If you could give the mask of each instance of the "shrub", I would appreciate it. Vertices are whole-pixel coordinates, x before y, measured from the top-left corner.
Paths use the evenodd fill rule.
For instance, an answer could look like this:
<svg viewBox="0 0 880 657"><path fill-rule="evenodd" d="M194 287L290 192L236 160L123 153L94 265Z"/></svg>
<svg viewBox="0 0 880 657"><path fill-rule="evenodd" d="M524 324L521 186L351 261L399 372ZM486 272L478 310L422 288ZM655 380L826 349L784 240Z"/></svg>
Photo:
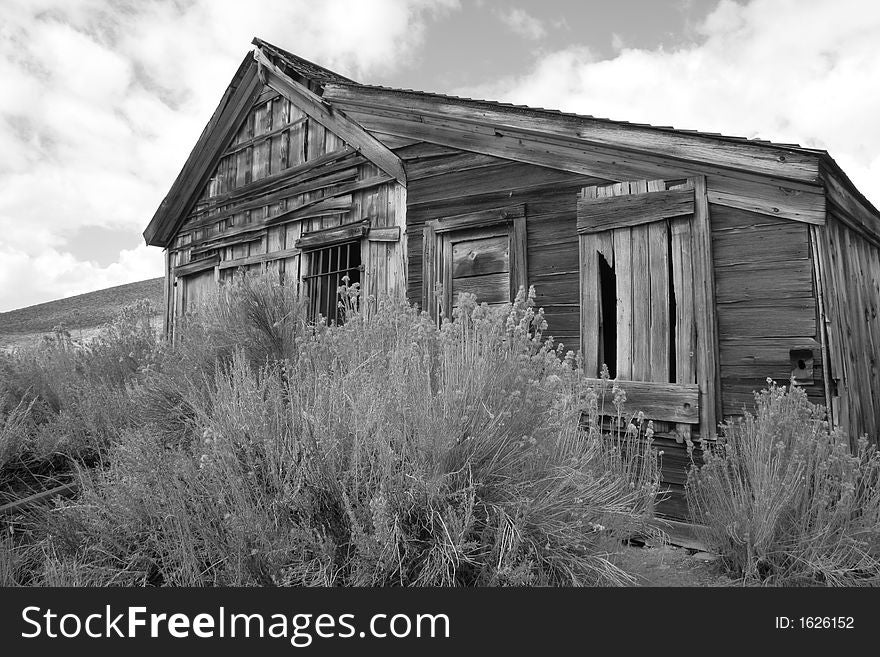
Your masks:
<svg viewBox="0 0 880 657"><path fill-rule="evenodd" d="M456 313L441 326L400 301L360 299L357 285L344 291L347 309L344 325L309 324L302 303L269 281L243 278L202 317L193 318L180 345L209 334L221 338L196 356L197 372L183 375L175 347L160 367L179 373L166 388L186 410L173 428L158 422L127 430L108 450L105 469L82 472L82 499L50 514L43 548L51 567L35 577L45 582L201 585L570 585L630 583L631 579L607 559L611 541L641 526L652 507L658 484L656 462L631 432L619 437L630 446L621 452L600 432L594 411L589 429L578 428L582 407L595 405L599 393L585 387L581 371L544 339L544 316L524 290L513 304L493 310L464 296ZM157 390L157 378L148 376L145 388Z"/></svg>
<svg viewBox="0 0 880 657"><path fill-rule="evenodd" d="M29 429L29 415L32 409L33 402L28 403L24 400L20 400L16 406L10 406L10 410L0 413L0 473L12 464L20 460L27 448Z"/></svg>
<svg viewBox="0 0 880 657"><path fill-rule="evenodd" d="M311 335L312 329L308 322L306 301L298 295L294 286L284 284L278 271L271 269L260 275L253 272L238 273L230 284L224 285L216 297L188 316L180 332L183 348L189 350L195 347L194 340L198 340L203 347L211 350L215 358L227 363L235 351L241 351L253 364L262 365L268 360L279 360L292 357L298 351L298 342Z"/></svg>
<svg viewBox="0 0 880 657"><path fill-rule="evenodd" d="M685 491L695 520L705 525L705 540L719 552L727 569L746 580L778 585L853 585L880 584L880 455L862 439L855 454L850 452L848 440L838 431L829 431L822 407L811 404L802 388L779 386L768 380L769 387L756 395L757 414L746 413L742 420L725 422L717 446L704 451L705 466L691 470Z"/></svg>
<svg viewBox="0 0 880 657"><path fill-rule="evenodd" d="M143 301L124 309L90 341L73 340L62 326L37 344L17 349L11 354L0 358L0 474L0 487L36 485L36 479L62 477L70 468L70 459L90 464L98 459L101 448L118 437L123 429L135 423L130 391L158 360L161 353L160 343L149 320L152 313L149 302Z"/></svg>

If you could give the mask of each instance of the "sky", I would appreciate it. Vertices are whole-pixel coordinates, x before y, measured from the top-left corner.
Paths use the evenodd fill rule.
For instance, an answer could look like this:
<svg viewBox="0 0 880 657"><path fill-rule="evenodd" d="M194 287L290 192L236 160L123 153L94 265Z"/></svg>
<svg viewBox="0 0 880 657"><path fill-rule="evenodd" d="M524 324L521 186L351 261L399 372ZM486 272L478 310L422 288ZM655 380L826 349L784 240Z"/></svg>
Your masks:
<svg viewBox="0 0 880 657"><path fill-rule="evenodd" d="M507 3L484 0L167 0L0 0L0 312L106 287L162 275L162 250L145 245L141 234L173 182L255 35L360 82L525 104L609 118L794 143L828 150L868 199L880 207L880 3L872 0L522 0Z"/></svg>

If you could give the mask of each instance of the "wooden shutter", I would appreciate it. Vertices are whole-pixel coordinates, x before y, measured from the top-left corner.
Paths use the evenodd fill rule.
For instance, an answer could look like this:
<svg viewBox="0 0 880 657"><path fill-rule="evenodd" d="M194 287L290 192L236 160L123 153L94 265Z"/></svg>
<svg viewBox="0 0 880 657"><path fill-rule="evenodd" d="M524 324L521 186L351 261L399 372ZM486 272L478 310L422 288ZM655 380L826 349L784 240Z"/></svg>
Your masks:
<svg viewBox="0 0 880 657"><path fill-rule="evenodd" d="M702 436L715 433L718 397L717 345L711 248L704 178L695 178L679 181L639 181L583 188L578 201L577 231L579 236L582 352L587 372L598 372L603 360L603 337L613 321L615 332L616 379L666 385L653 391L664 399L668 410L649 394L647 399L656 405L656 418L680 423L679 432L689 436L689 422L680 420L692 403L695 389L699 392L699 420ZM604 316L600 278L600 262L614 273L615 317Z"/></svg>

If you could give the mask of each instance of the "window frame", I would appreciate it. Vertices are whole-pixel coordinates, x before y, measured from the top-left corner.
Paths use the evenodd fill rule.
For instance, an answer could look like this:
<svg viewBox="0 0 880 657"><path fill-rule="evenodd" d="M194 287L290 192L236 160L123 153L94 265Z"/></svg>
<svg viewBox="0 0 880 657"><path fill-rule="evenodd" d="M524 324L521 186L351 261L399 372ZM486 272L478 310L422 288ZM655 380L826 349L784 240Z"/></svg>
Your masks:
<svg viewBox="0 0 880 657"><path fill-rule="evenodd" d="M324 316L328 322L341 323L342 319L339 312L338 288L343 284L341 279L350 272L359 271L358 281L364 288L364 276L366 268L363 259L363 242L369 230L369 220L353 223L303 234L294 245L301 250L301 256L305 258L305 274L300 277L300 282L305 288L305 293L309 301L309 312L313 321L317 321L319 316ZM330 301L331 281L334 276L336 280L335 312L330 316ZM328 271L318 271L324 264L324 253L329 256L327 266L332 267L334 249L336 253L336 268ZM349 266L343 267L339 265L343 248L346 248L346 261ZM322 289L322 283L326 279L327 289ZM351 266L354 254L357 264ZM314 291L317 284L318 292Z"/></svg>
<svg viewBox="0 0 880 657"><path fill-rule="evenodd" d="M450 316L453 305L452 292L452 247L455 242L468 239L476 229L497 229L498 236L506 232L509 238L509 257L510 301L514 299L520 287L528 288L528 274L525 206L520 204L446 217L426 222L423 232L423 252L422 307L438 322L442 316ZM441 294L435 294L435 288L441 285ZM460 234L460 239L456 239L456 233Z"/></svg>

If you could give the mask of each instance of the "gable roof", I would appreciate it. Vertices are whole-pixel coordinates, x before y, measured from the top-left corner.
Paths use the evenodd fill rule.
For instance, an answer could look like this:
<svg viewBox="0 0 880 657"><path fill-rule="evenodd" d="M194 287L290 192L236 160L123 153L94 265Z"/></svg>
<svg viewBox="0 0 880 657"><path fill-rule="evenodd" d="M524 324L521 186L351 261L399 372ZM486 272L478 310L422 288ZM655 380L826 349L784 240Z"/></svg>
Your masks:
<svg viewBox="0 0 880 657"><path fill-rule="evenodd" d="M219 104L169 191L143 233L147 245L167 247L207 183L221 155L231 143L242 122L267 84L296 105L300 110L333 132L384 171L406 185L405 171L399 158L374 136L342 112L331 107L320 95L325 83L352 83L349 79L255 38L257 49L247 54L226 90Z"/></svg>
<svg viewBox="0 0 880 657"><path fill-rule="evenodd" d="M167 246L178 223L207 181L211 173L214 157L227 147L234 135L234 131L258 96L262 87L253 57L249 51L245 56L169 191L143 233L147 245Z"/></svg>
<svg viewBox="0 0 880 657"><path fill-rule="evenodd" d="M206 150L211 133L226 127L224 111L251 73L265 80L265 73L253 60L260 60L313 92L329 113L349 118L377 137L387 135L420 139L559 169L620 180L661 177L704 170L737 171L738 175L754 178L763 177L797 189L818 189L825 183L837 196L837 204L861 230L876 238L880 235L880 213L858 190L827 151L791 144L615 120L520 105L358 83L255 37L255 57L246 56L186 164L144 234L147 244L166 246L182 216L173 214L182 212L189 199L171 203L191 190L186 179L199 171L192 161ZM405 185L405 178L398 172L395 176ZM554 149L545 148L552 141Z"/></svg>

